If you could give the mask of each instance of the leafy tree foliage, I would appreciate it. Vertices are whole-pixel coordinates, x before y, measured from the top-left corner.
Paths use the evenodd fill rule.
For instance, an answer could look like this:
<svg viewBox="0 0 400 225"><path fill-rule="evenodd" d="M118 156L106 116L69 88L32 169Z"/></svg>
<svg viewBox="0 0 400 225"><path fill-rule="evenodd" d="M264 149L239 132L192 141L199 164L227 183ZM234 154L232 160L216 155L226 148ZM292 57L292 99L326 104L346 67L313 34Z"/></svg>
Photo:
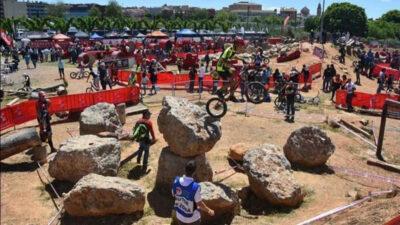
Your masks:
<svg viewBox="0 0 400 225"><path fill-rule="evenodd" d="M100 9L96 6L92 6L92 7L89 11L89 16L92 17L101 17L102 13Z"/></svg>
<svg viewBox="0 0 400 225"><path fill-rule="evenodd" d="M367 25L367 17L364 9L356 5L350 4L352 3L335 3L329 6L323 16L324 24L324 29L330 32L350 32L350 34L363 37L367 35L368 26Z"/></svg>
<svg viewBox="0 0 400 225"><path fill-rule="evenodd" d="M105 16L108 17L115 18L119 18L123 16L122 9L122 8L116 0L109 0L109 2L105 9Z"/></svg>
<svg viewBox="0 0 400 225"><path fill-rule="evenodd" d="M387 22L398 23L400 23L400 10L391 10L389 11L383 15L382 16L380 19Z"/></svg>

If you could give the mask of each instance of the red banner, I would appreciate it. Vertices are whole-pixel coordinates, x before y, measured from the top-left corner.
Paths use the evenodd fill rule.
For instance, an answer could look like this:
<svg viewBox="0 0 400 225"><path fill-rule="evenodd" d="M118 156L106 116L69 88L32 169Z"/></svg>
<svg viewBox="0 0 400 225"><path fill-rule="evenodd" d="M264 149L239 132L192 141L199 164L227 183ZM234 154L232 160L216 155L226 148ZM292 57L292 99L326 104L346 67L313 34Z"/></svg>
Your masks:
<svg viewBox="0 0 400 225"><path fill-rule="evenodd" d="M51 102L49 110L51 114L60 112L71 111L69 112L83 111L85 108L100 102L107 102L113 104L117 104L125 102L131 102L138 103L140 96L140 89L137 87L128 87L124 88L110 90L93 93L87 93L68 95L49 98ZM29 100L10 107L7 107L0 110L0 130L2 130L37 118L36 105L36 100Z"/></svg>
<svg viewBox="0 0 400 225"><path fill-rule="evenodd" d="M400 80L400 71L395 69L391 68L389 64L377 64L373 69L372 74L374 75L372 76L378 77L380 72L385 68L386 70L386 76L392 75L394 76L394 80Z"/></svg>
<svg viewBox="0 0 400 225"><path fill-rule="evenodd" d="M383 109L384 104L386 100L387 99L392 99L398 101L400 101L400 97L399 95L379 94L371 94L359 92L355 92L355 95L352 100L352 106L369 109ZM336 105L340 105L345 106L346 104L346 98L347 94L345 90L338 90L336 93Z"/></svg>

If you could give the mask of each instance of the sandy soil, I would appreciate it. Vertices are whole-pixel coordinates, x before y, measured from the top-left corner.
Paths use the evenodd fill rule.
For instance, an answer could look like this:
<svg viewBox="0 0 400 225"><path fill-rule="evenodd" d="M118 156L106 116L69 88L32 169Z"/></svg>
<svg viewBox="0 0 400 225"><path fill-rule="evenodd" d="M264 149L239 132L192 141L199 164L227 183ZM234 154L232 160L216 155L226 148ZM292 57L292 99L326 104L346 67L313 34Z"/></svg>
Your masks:
<svg viewBox="0 0 400 225"><path fill-rule="evenodd" d="M374 153L366 143L344 131L328 127L324 122L327 116L342 118L351 121L366 119L373 121L378 128L380 121L379 117L352 114L335 109L329 100L329 94L319 93L323 102L318 106L303 105L297 114L295 124L284 123L283 114L276 112L272 103L257 105L242 103L229 103L229 111L222 121L222 138L207 155L214 170L219 171L229 168L227 157L229 147L233 144L241 142L252 144L271 143L282 147L293 130L305 125L315 125L325 130L332 139L336 147L335 153L329 160L326 168L307 171L295 169L294 174L306 194L304 203L296 209L276 208L266 205L256 210L246 205L240 215L235 217L231 224L296 224L336 207L348 204L354 200L346 196L348 191L357 189L364 195L371 191L392 189L392 185L379 180L350 175L343 172L343 168L398 179L400 175L366 164L366 160ZM57 212L55 204L61 205L61 199L57 199L52 192L44 175L48 176L46 164L38 175L37 165L31 161L29 156L26 152L11 157L1 162L1 224L13 225L38 224L47 224ZM152 146L149 160L151 172L142 178L138 176L136 164L133 159L121 166L119 176L128 178L143 186L148 194L143 217L138 221L134 218L126 217L89 221L65 217L58 224L109 224L113 225L132 224L170 224L171 199L153 190L158 160L161 149L167 145L158 131L156 120L161 107L159 103L163 95L172 95L171 91L161 91L158 95L144 98L153 113L152 118L159 141ZM372 224L379 224L392 218L399 213L399 197L374 199L329 220L316 224ZM400 120L388 119L385 142L385 156L394 162L400 163L400 139ZM58 77L56 64L40 64L38 69L29 71L33 80L33 86L41 84L54 84ZM79 124L76 120L53 125L54 141L57 146L70 136L78 135ZM243 174L230 171L215 176L214 181L220 181L239 190L248 185L247 177ZM300 60L283 64L272 63L272 67L287 71L295 64L299 69L302 64L311 64L319 60L309 53L303 53ZM122 141L122 160L128 157L138 149L137 143ZM88 85L85 81L69 81L68 93L82 93ZM376 82L363 77L360 90L373 93L376 87ZM200 101L197 94L190 95L180 90L176 95L189 98L195 102L199 101L204 103L209 96L202 96ZM71 187L69 185L51 180L59 193L67 192ZM316 96L322 83L320 78L313 83L313 89L305 96ZM124 128L129 132L139 116L128 116ZM331 63L330 57L337 54L336 50L326 46L329 57L326 63ZM354 78L349 59L345 67ZM34 121L16 127L37 126ZM76 69L70 66L65 69L67 74ZM22 70L12 76L18 77L26 71ZM242 113L247 107L248 111L247 117Z"/></svg>

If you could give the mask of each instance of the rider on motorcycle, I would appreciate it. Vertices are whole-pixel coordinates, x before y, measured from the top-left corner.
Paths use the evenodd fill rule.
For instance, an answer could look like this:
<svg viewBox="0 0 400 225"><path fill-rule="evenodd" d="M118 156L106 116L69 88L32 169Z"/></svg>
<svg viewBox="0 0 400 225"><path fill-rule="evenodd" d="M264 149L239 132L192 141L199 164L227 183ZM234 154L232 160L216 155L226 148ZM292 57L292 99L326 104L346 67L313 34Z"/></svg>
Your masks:
<svg viewBox="0 0 400 225"><path fill-rule="evenodd" d="M236 44L226 46L217 63L216 70L219 76L223 81L223 85L221 89L217 92L220 97L223 97L223 93L225 93L229 86L229 96L228 100L235 101L233 102L238 102L234 95L235 90L237 86L237 81L234 76L234 69L231 68L229 64L229 60L235 58L236 50Z"/></svg>

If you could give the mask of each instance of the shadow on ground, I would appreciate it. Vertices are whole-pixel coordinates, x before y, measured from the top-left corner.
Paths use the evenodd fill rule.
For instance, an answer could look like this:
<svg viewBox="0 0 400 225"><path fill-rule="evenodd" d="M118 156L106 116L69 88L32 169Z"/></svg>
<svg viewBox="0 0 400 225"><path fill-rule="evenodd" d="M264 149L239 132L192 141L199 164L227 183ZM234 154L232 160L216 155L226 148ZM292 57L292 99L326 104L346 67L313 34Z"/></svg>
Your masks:
<svg viewBox="0 0 400 225"><path fill-rule="evenodd" d="M140 213L125 215L127 214L120 215L116 215L100 217L75 217L71 216L66 213L65 213L61 219L61 225L130 225L134 224L143 216L143 212L138 212Z"/></svg>
<svg viewBox="0 0 400 225"><path fill-rule="evenodd" d="M171 217L174 203L174 200L170 193L170 190L162 190L161 192L159 188L155 188L147 195L147 199L150 206L154 211L156 215L160 217L167 218Z"/></svg>
<svg viewBox="0 0 400 225"><path fill-rule="evenodd" d="M3 172L30 172L35 171L38 167L37 163L35 162L25 162L10 164L1 162L0 165L0 171Z"/></svg>
<svg viewBox="0 0 400 225"><path fill-rule="evenodd" d="M57 193L61 196L63 195L61 194L68 193L74 186L74 184L69 182L54 180L51 183ZM52 198L57 198L56 194L55 193L50 184L46 184L45 187L45 189L49 194Z"/></svg>
<svg viewBox="0 0 400 225"><path fill-rule="evenodd" d="M295 208L286 207L278 206L271 205L271 204L256 197L256 195L250 191L249 190L247 196L243 199L242 200L242 208L252 215L260 215L281 214L288 214L292 212Z"/></svg>
<svg viewBox="0 0 400 225"><path fill-rule="evenodd" d="M308 168L303 166L297 165L293 165L292 163L292 169L295 171L301 171L306 172L311 174L322 175L328 174L329 175L334 174L335 172L333 169L326 165L320 166L321 167L312 168Z"/></svg>

